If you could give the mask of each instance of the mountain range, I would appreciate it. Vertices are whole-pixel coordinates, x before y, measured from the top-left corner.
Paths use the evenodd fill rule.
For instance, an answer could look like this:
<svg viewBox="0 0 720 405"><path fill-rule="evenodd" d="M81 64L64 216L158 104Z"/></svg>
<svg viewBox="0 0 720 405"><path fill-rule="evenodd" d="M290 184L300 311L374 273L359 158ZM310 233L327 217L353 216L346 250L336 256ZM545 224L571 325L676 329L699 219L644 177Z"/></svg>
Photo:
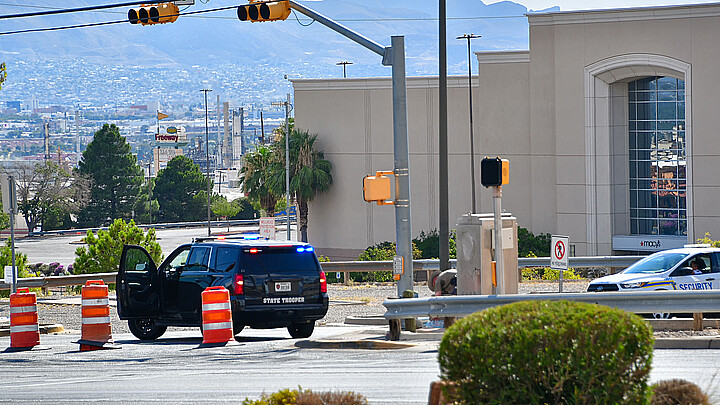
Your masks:
<svg viewBox="0 0 720 405"><path fill-rule="evenodd" d="M342 75L342 67L336 65L340 60L354 63L347 68L349 77L389 76L390 69L382 66L380 57L361 46L294 11L286 21L255 23L238 21L235 6L245 2L221 0L207 0L186 8L181 6L181 15L175 23L149 26L132 25L126 21L129 7L90 12L80 12L48 16L0 19L0 60L7 61L11 73L14 60L41 64L45 61L81 60L90 65L123 67L170 68L201 66L231 66L251 70L276 65L299 73L304 77L337 77ZM394 1L366 0L298 0L304 5L385 46L389 46L391 35L405 35L407 74L411 76L438 74L438 0L398 0ZM527 8L521 4L505 1L488 5L479 0L453 0L447 2L448 72L453 75L467 73L467 42L454 38L467 33L481 34L482 38L473 40L472 51L528 49ZM0 3L0 15L6 15L56 9L59 3L54 0L34 0L32 7ZM10 34L4 33L43 28L69 26L115 21L119 23L92 27ZM63 0L62 8L86 7L98 3L91 0ZM187 13L223 8L219 11L182 15Z"/></svg>

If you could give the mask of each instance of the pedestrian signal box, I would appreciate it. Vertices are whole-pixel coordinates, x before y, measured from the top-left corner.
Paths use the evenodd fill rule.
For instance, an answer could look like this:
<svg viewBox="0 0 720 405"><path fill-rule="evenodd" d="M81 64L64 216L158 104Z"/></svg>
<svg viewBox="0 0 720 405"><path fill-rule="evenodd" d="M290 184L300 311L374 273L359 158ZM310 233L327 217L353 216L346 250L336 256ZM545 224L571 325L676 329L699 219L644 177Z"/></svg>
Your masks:
<svg viewBox="0 0 720 405"><path fill-rule="evenodd" d="M365 176L363 180L363 192L364 200L368 202L377 202L378 205L390 205L395 203L390 200L392 195L391 192L391 177L387 176L395 174L391 171L386 172L376 172L375 176L371 175Z"/></svg>
<svg viewBox="0 0 720 405"><path fill-rule="evenodd" d="M245 21L258 22L284 20L289 17L291 10L290 5L288 0L272 1L255 1L251 0L250 4L238 6L237 11L238 20Z"/></svg>
<svg viewBox="0 0 720 405"><path fill-rule="evenodd" d="M498 157L493 158L485 157L481 162L481 184L486 187L498 187L509 183L509 161L506 159L501 159Z"/></svg>

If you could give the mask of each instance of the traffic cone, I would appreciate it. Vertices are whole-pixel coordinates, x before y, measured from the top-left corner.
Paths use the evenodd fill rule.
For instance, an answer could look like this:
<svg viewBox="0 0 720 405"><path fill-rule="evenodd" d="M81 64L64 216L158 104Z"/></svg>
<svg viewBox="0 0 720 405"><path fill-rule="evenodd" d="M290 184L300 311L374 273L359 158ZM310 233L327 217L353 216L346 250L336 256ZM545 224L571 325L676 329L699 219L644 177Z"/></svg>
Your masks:
<svg viewBox="0 0 720 405"><path fill-rule="evenodd" d="M35 292L30 293L28 288L19 288L16 293L10 294L10 319L11 351L20 350L30 350L35 346L39 345L39 328L37 310L37 301Z"/></svg>
<svg viewBox="0 0 720 405"><path fill-rule="evenodd" d="M111 333L110 313L108 293L108 286L101 280L89 280L82 288L82 333L81 338L78 342L80 345L80 351L89 351L94 350L116 348L113 344Z"/></svg>
<svg viewBox="0 0 720 405"><path fill-rule="evenodd" d="M229 291L223 286L207 287L201 294L202 302L202 311L203 341L201 346L205 347L210 346L224 346L230 341L234 342L233 326L232 321L232 313L230 304Z"/></svg>

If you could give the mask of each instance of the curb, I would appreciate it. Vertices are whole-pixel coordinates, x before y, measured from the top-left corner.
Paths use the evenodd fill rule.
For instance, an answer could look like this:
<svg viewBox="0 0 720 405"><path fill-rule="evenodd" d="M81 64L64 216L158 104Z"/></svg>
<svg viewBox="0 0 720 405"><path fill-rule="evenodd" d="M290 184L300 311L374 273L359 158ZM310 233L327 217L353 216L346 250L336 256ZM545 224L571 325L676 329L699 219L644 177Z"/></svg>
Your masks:
<svg viewBox="0 0 720 405"><path fill-rule="evenodd" d="M417 346L416 344L372 339L368 339L364 340L305 340L296 342L294 346L301 348L341 349L378 349L382 350L411 348Z"/></svg>
<svg viewBox="0 0 720 405"><path fill-rule="evenodd" d="M40 334L63 333L65 330L62 324L48 324L46 325L40 325L39 330ZM2 326L0 329L0 337L5 337L10 336L10 330L9 326Z"/></svg>
<svg viewBox="0 0 720 405"><path fill-rule="evenodd" d="M654 349L720 349L720 338L714 337L701 337L699 338L663 338L655 339Z"/></svg>

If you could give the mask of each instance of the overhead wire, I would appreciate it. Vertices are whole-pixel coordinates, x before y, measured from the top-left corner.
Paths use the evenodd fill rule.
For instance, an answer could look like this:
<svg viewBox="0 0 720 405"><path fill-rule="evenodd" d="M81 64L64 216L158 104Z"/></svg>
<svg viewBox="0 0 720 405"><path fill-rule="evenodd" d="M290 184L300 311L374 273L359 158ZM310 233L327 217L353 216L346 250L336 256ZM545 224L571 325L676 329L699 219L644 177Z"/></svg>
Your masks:
<svg viewBox="0 0 720 405"><path fill-rule="evenodd" d="M27 13L3 15L0 15L0 20L4 19L19 18L41 16L61 14L99 10L131 6L144 4L148 1L135 1L133 2L120 3L95 6L84 7L68 9L55 9L47 11Z"/></svg>
<svg viewBox="0 0 720 405"><path fill-rule="evenodd" d="M0 19L4 19L50 15L70 13L90 11L96 11L142 4L147 4L147 1L138 1L68 9L52 9L48 11L7 15L0 15ZM53 27L28 29L12 31L0 32L0 36L5 35L39 32L44 32L80 28L85 28L126 23L127 19L120 20ZM430 16L429 18L394 18L338 19L337 22L375 22L398 21L417 21L421 22L425 21L432 22L439 20ZM524 18L526 15L512 15L508 16L487 16L465 17L448 17L447 20L472 20ZM202 10L191 12L184 12L189 6L182 11L178 16L195 16L202 14L236 8L238 6L231 6ZM313 24L316 20L311 20L310 24L303 24L297 14L293 13L298 23L303 26L308 26ZM236 18L217 16L219 17L203 16L201 18L226 19L230 20ZM50 7L11 4L16 6L51 9ZM0 5L12 5L5 3L0 3Z"/></svg>
<svg viewBox="0 0 720 405"><path fill-rule="evenodd" d="M4 32L0 32L0 36L6 35L26 33L54 31L61 30L79 28L84 28L124 23L128 23L127 19L120 20L103 22L71 25L66 26L43 28L37 28ZM236 8L236 6L229 6L212 9L201 10L183 13L178 13L178 16L187 15L193 15L211 12L221 11L229 9ZM145 2L141 4L148 3Z"/></svg>

